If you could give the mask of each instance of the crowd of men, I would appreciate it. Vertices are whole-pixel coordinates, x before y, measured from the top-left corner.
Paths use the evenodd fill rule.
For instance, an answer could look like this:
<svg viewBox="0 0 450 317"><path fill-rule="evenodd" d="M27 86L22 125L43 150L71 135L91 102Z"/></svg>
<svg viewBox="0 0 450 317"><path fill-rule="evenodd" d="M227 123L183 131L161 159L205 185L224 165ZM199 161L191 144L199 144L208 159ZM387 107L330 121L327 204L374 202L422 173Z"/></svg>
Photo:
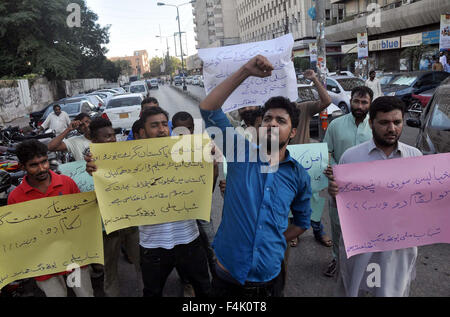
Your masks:
<svg viewBox="0 0 450 317"><path fill-rule="evenodd" d="M304 76L312 81L320 94L317 102L294 103L282 96L270 98L262 107L250 107L239 109L237 121L223 113L222 106L229 96L250 76L264 78L272 75L273 65L264 56L256 56L214 89L199 105L206 128L215 127L223 131L222 154L228 143L226 129L233 126L265 128L267 133L255 135L235 133L232 138L244 139L246 159L254 151L258 152L262 144L267 146L267 158L257 155L257 162L241 162L228 158L226 176L219 184L224 200L221 223L216 233L211 222L189 220L127 228L103 235L105 265L89 265L81 269L82 280L81 287L74 289L77 296L93 296L91 277L102 273L105 296L120 296L118 261L122 249L134 266L138 276L142 274L141 286L145 297L160 297L169 274L176 269L184 284L191 284L196 297L220 297L235 296L245 298L283 296L289 259L289 250L297 245L299 236L312 227L316 241L332 250L333 260L324 271L325 275L338 278L336 296L360 296L370 291L374 296L407 296L414 273L417 248L367 253L346 258L335 198L339 191L332 170L332 165L416 156L422 155L419 150L399 142L402 132L405 106L400 99L375 94L369 85L354 88L351 97L351 112L332 121L324 138L330 152L330 166L323 172L329 179L329 214L331 222L331 239L325 232L321 222L322 211L311 210L311 201L318 198L311 192L311 180L305 169L292 157L287 149L288 144L304 144L310 142L309 127L310 119L330 105L331 99L313 71L307 71ZM74 121L59 129L60 133L48 146L33 140L23 142L17 149L17 156L27 174L22 183L9 196L8 205L36 199L79 192L78 186L68 177L51 172L47 158L47 151L67 151L72 153L76 160L86 160L86 171L92 175L97 169L91 154L86 151L91 143L103 143L116 142L116 136L110 120L80 114ZM128 139L138 140L168 137L182 126L193 134L195 122L189 113L179 112L171 118L154 97L143 100L141 117L133 126ZM66 296L65 271L61 273L35 277L37 286L48 296ZM369 263L379 263L381 270L382 287L368 288L366 284L367 272L366 268ZM73 129L78 129L80 136L65 139ZM218 163L214 164L214 189L218 175ZM55 117L61 116L61 107L55 106ZM271 148L273 139L279 140L278 148Z"/></svg>

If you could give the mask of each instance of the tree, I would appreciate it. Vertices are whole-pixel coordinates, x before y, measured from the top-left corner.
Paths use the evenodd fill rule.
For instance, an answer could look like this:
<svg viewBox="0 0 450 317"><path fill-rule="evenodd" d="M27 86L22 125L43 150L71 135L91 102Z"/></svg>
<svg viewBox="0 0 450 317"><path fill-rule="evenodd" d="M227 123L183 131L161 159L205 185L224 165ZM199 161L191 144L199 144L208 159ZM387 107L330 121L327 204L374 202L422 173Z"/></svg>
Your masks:
<svg viewBox="0 0 450 317"><path fill-rule="evenodd" d="M49 80L62 79L83 78L100 75L105 67L111 67L105 63L106 48L103 46L109 42L109 27L102 27L96 23L98 16L87 8L84 0L3 0L0 4L0 77L7 76L21 76L31 73L44 74ZM80 27L69 27L66 20L71 13L66 10L71 2L80 6Z"/></svg>
<svg viewBox="0 0 450 317"><path fill-rule="evenodd" d="M161 75L161 66L164 62L163 58L159 57L153 57L150 61L150 66L151 72L150 70L151 76L152 77L157 77Z"/></svg>
<svg viewBox="0 0 450 317"><path fill-rule="evenodd" d="M116 67L120 69L120 74L123 75L128 76L132 74L133 72L130 61L128 60L117 60L113 62L116 66Z"/></svg>

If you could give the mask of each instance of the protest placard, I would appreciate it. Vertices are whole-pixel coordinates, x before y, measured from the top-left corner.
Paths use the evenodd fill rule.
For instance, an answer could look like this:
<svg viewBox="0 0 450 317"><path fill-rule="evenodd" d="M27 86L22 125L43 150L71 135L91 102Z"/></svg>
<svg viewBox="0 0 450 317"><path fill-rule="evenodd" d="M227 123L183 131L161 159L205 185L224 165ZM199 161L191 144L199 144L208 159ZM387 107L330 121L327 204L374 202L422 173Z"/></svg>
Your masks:
<svg viewBox="0 0 450 317"><path fill-rule="evenodd" d="M87 192L94 191L94 185L93 178L86 171L86 163L83 159L83 161L77 161L64 164L58 166L59 171L63 174L70 177L71 179L75 181L81 192Z"/></svg>
<svg viewBox="0 0 450 317"><path fill-rule="evenodd" d="M103 242L100 215L95 193L91 192L53 197L0 207L0 288L16 280L66 271L69 265L74 264L81 266L93 263L103 264Z"/></svg>
<svg viewBox="0 0 450 317"><path fill-rule="evenodd" d="M210 222L210 216L212 197L213 165L211 158L210 138L206 135L186 135L181 137L155 138L135 141L101 144L91 144L91 148L98 170L93 174L94 182L105 229L108 234L114 231L132 226L157 224L192 219L202 219Z"/></svg>
<svg viewBox="0 0 450 317"><path fill-rule="evenodd" d="M199 57L203 62L203 72L206 95L251 59L258 55L264 56L271 62L274 67L271 77L264 78L250 77L245 80L231 95L225 102L222 108L225 113L247 106L262 106L270 97L277 96L284 96L295 102L298 98L297 81L294 66L291 58L294 41L291 33L290 34L268 41L255 42L223 47L203 49L199 49L198 53Z"/></svg>
<svg viewBox="0 0 450 317"><path fill-rule="evenodd" d="M387 160L341 165L335 165L333 169L339 188L339 193L336 198L347 258L361 253L393 250L437 243L450 243L450 153L419 157Z"/></svg>

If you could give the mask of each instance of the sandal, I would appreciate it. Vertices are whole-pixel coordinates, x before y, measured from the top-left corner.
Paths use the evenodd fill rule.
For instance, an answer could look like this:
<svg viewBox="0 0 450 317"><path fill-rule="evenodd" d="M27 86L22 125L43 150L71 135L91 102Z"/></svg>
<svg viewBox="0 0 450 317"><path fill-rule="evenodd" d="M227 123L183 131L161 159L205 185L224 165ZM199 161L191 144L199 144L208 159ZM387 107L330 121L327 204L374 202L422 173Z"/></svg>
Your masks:
<svg viewBox="0 0 450 317"><path fill-rule="evenodd" d="M330 277L334 277L336 273L337 267L337 263L336 259L333 259L328 266L326 271L324 273L325 276Z"/></svg>
<svg viewBox="0 0 450 317"><path fill-rule="evenodd" d="M320 243L326 247L331 247L333 246L333 242L330 237L329 237L325 234L320 236L315 236L315 239Z"/></svg>
<svg viewBox="0 0 450 317"><path fill-rule="evenodd" d="M298 245L299 239L298 237L290 241L290 246L292 247L296 247Z"/></svg>

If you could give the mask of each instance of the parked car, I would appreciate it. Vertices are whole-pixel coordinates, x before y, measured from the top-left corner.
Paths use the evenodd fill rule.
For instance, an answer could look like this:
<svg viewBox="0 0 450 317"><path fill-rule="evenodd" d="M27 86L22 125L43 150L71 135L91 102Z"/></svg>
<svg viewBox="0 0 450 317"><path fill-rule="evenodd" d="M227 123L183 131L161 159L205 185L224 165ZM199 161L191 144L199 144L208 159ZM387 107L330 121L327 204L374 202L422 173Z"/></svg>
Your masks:
<svg viewBox="0 0 450 317"><path fill-rule="evenodd" d="M158 79L155 78L150 80L150 85L151 89L156 88L154 89L159 89Z"/></svg>
<svg viewBox="0 0 450 317"><path fill-rule="evenodd" d="M200 87L204 87L204 79L202 75L200 75L199 78L199 85Z"/></svg>
<svg viewBox="0 0 450 317"><path fill-rule="evenodd" d="M91 118L95 117L99 115L99 107L96 106L87 100L80 100L82 101L73 102L62 105L61 106L61 110L66 112L71 120L74 120L76 116L80 114L80 113L84 113L88 114Z"/></svg>
<svg viewBox="0 0 450 317"><path fill-rule="evenodd" d="M411 117L419 118L423 111L423 110L428 104L435 92L437 88L434 88L418 94L412 94L412 97L410 105L408 110Z"/></svg>
<svg viewBox="0 0 450 317"><path fill-rule="evenodd" d="M144 99L143 95L139 92L140 93L135 93L117 96L113 97L108 103L105 109L102 114L102 117L110 120L112 124L113 128L131 129L134 122L138 120L141 110L141 103Z"/></svg>
<svg viewBox="0 0 450 317"><path fill-rule="evenodd" d="M174 85L182 85L183 83L183 81L181 77L179 76L175 76L174 79Z"/></svg>
<svg viewBox="0 0 450 317"><path fill-rule="evenodd" d="M385 95L390 96L395 96L403 100L408 107L410 106L411 102L412 94L418 94L425 91L435 88L441 84L450 74L445 72L431 71L418 71L401 74L397 76L383 91Z"/></svg>
<svg viewBox="0 0 450 317"><path fill-rule="evenodd" d="M446 82L437 88L432 98L419 119L415 118L407 119L407 124L408 126L420 129L415 145L424 155L431 154L446 153L450 152L450 114L449 110L450 100L450 82L448 79Z"/></svg>
<svg viewBox="0 0 450 317"><path fill-rule="evenodd" d="M355 77L355 75L349 71L338 71L336 72L332 72L327 74L327 76L344 76Z"/></svg>
<svg viewBox="0 0 450 317"><path fill-rule="evenodd" d="M86 95L94 95L98 96L103 100L105 104L107 104L109 100L113 97L117 95L109 92L102 92L97 91L93 92Z"/></svg>
<svg viewBox="0 0 450 317"><path fill-rule="evenodd" d="M88 95L82 94L84 95L79 95L69 98L65 98L63 102L64 104L76 102L83 100L87 100L100 109L104 109L104 108L106 105L103 99L97 95Z"/></svg>
<svg viewBox="0 0 450 317"><path fill-rule="evenodd" d="M100 92L108 92L114 94L112 95L122 94L122 92L117 91L115 87L114 89L112 88L110 89L101 89L97 91Z"/></svg>
<svg viewBox="0 0 450 317"><path fill-rule="evenodd" d="M351 113L351 107L350 103L351 97L351 91L356 87L365 85L365 83L362 79L354 77L346 76L333 76L331 77L327 77L326 82L327 90L332 100L332 103L336 105L341 109L344 114Z"/></svg>
<svg viewBox="0 0 450 317"><path fill-rule="evenodd" d="M124 85L122 88L124 89L126 93L129 93L129 87L131 86L127 85Z"/></svg>
<svg viewBox="0 0 450 317"><path fill-rule="evenodd" d="M121 87L116 87L108 89L111 90L115 91L120 94L125 94L126 92L127 91L123 88Z"/></svg>
<svg viewBox="0 0 450 317"><path fill-rule="evenodd" d="M140 93L144 99L150 95L149 92L148 87L145 81L137 81L130 84L130 93L134 94L135 93ZM109 105L109 102L108 103Z"/></svg>
<svg viewBox="0 0 450 317"><path fill-rule="evenodd" d="M378 78L380 80L380 84L382 89L383 94L384 93L384 89L398 76L402 74L400 73L384 73L383 75Z"/></svg>
<svg viewBox="0 0 450 317"><path fill-rule="evenodd" d="M199 77L201 77L197 75L193 77L192 81L192 85L197 85L198 87L199 83Z"/></svg>

